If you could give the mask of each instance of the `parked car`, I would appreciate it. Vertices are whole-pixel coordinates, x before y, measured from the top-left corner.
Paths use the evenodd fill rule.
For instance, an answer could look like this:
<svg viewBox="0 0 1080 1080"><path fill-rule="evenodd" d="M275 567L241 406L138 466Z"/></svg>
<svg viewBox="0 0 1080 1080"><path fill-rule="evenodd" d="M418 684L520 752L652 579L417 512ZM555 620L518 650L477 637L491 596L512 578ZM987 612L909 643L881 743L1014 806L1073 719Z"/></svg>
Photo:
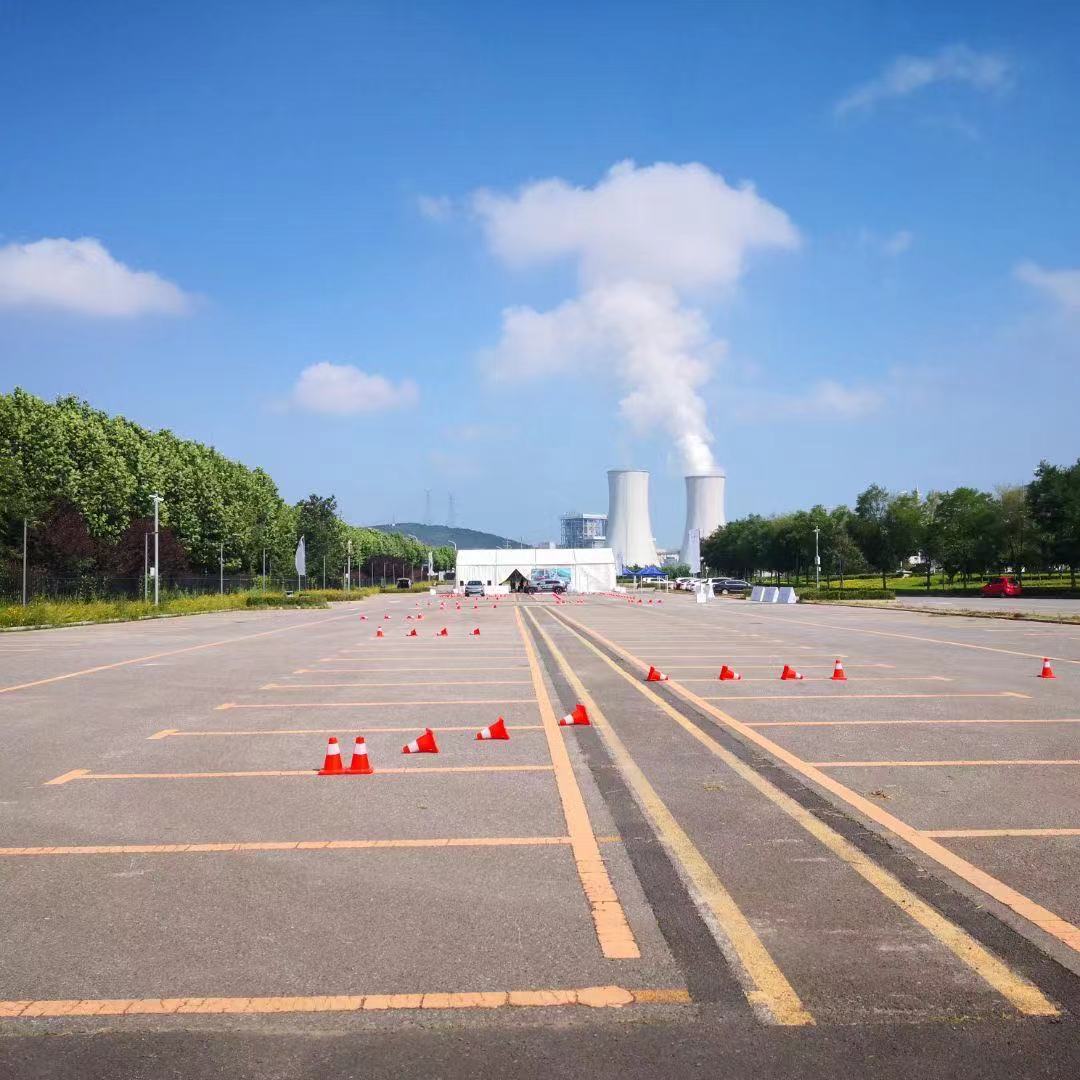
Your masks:
<svg viewBox="0 0 1080 1080"><path fill-rule="evenodd" d="M554 578L528 582L525 587L526 593L552 593L558 595L565 593L565 583L560 579Z"/></svg>
<svg viewBox="0 0 1080 1080"><path fill-rule="evenodd" d="M402 577L404 578L398 578L396 582L396 587L402 590L406 590L411 588L412 583L411 579Z"/></svg>
<svg viewBox="0 0 1080 1080"><path fill-rule="evenodd" d="M751 591L752 587L749 582L742 579L728 578L722 578L718 579L713 579L713 589L714 595L724 595L736 593L747 593Z"/></svg>
<svg viewBox="0 0 1080 1080"><path fill-rule="evenodd" d="M482 581L474 579L466 582L464 589L464 596L484 596L484 585Z"/></svg>
<svg viewBox="0 0 1080 1080"><path fill-rule="evenodd" d="M1011 576L992 577L981 589L981 595L985 597L1012 597L1022 595L1022 586Z"/></svg>
<svg viewBox="0 0 1080 1080"><path fill-rule="evenodd" d="M673 580L676 590L682 590L691 591L694 587L697 579L690 577L679 577Z"/></svg>

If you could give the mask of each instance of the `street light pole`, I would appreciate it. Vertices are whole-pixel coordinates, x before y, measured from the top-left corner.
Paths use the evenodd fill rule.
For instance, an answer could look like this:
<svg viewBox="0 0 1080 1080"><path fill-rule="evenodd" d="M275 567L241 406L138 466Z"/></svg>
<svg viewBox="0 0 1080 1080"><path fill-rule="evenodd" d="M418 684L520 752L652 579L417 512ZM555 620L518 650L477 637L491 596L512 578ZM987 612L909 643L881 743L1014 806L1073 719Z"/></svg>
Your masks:
<svg viewBox="0 0 1080 1080"><path fill-rule="evenodd" d="M149 558L148 554L149 536L149 532L144 530L144 602L148 601L149 582L148 578Z"/></svg>
<svg viewBox="0 0 1080 1080"><path fill-rule="evenodd" d="M28 602L27 588L28 570L28 551L27 547L28 533L28 519L24 516L23 523L22 579L22 605L26 606Z"/></svg>
<svg viewBox="0 0 1080 1080"><path fill-rule="evenodd" d="M159 558L159 507L162 497L155 493L151 495L154 505L154 605L158 607L160 598L159 591L160 587Z"/></svg>
<svg viewBox="0 0 1080 1080"><path fill-rule="evenodd" d="M820 566L821 564L819 550L819 543L820 527L814 527L815 541L815 588L820 588Z"/></svg>
<svg viewBox="0 0 1080 1080"><path fill-rule="evenodd" d="M224 541L221 539L219 547L219 595L224 595Z"/></svg>
<svg viewBox="0 0 1080 1080"><path fill-rule="evenodd" d="M350 537L347 542L347 559L346 582L346 590L347 592L351 591L351 550L352 542Z"/></svg>

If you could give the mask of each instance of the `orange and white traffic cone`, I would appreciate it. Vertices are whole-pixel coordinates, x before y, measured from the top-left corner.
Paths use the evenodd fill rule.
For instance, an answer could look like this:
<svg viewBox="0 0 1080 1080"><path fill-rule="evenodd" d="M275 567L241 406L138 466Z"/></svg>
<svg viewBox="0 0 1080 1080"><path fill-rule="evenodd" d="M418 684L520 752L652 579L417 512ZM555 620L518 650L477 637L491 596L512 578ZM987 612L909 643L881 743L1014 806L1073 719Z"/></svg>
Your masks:
<svg viewBox="0 0 1080 1080"><path fill-rule="evenodd" d="M559 726L590 726L590 720L584 704L578 703L572 711L561 718L559 722Z"/></svg>
<svg viewBox="0 0 1080 1080"><path fill-rule="evenodd" d="M1039 677L1045 679L1055 679L1056 677L1051 666L1049 658L1043 658L1043 662L1041 672Z"/></svg>
<svg viewBox="0 0 1080 1080"><path fill-rule="evenodd" d="M391 615L389 613L385 613L383 617L384 620L389 620L391 619Z"/></svg>
<svg viewBox="0 0 1080 1080"><path fill-rule="evenodd" d="M353 755L347 774L362 775L372 774L374 770L370 764L366 748L366 742L363 736L356 736Z"/></svg>
<svg viewBox="0 0 1080 1080"><path fill-rule="evenodd" d="M406 636L411 638L413 637L417 637L418 633L416 629L412 627L409 631Z"/></svg>
<svg viewBox="0 0 1080 1080"><path fill-rule="evenodd" d="M490 740L508 740L509 736L506 730L504 719L500 716L497 721L477 732L475 739L479 741Z"/></svg>
<svg viewBox="0 0 1080 1080"><path fill-rule="evenodd" d="M841 659L837 658L835 662L834 669L831 677L832 681L847 681L846 673Z"/></svg>
<svg viewBox="0 0 1080 1080"><path fill-rule="evenodd" d="M448 637L448 629L444 627L435 635L441 637Z"/></svg>
<svg viewBox="0 0 1080 1080"><path fill-rule="evenodd" d="M386 637L383 630L380 626L376 631L375 638L381 638Z"/></svg>
<svg viewBox="0 0 1080 1080"><path fill-rule="evenodd" d="M718 677L720 681L738 681L742 679L742 675L736 672L725 663L722 667Z"/></svg>
<svg viewBox="0 0 1080 1080"><path fill-rule="evenodd" d="M402 754L436 753L440 753L435 738L434 732L428 728L415 740L405 745L402 750Z"/></svg>
<svg viewBox="0 0 1080 1080"><path fill-rule="evenodd" d="M668 676L657 669L653 666L650 665L648 673L645 681L650 682L668 681Z"/></svg>
<svg viewBox="0 0 1080 1080"><path fill-rule="evenodd" d="M797 680L801 680L806 677L785 663L782 673L780 677L782 681Z"/></svg>
<svg viewBox="0 0 1080 1080"><path fill-rule="evenodd" d="M471 636L480 636L480 628L478 627L472 631Z"/></svg>
<svg viewBox="0 0 1080 1080"><path fill-rule="evenodd" d="M337 738L332 735L329 739L323 767L317 774L321 776L330 775L339 775L344 773L340 749Z"/></svg>
<svg viewBox="0 0 1080 1080"><path fill-rule="evenodd" d="M360 615L360 620L363 621L367 621L367 617L365 613Z"/></svg>

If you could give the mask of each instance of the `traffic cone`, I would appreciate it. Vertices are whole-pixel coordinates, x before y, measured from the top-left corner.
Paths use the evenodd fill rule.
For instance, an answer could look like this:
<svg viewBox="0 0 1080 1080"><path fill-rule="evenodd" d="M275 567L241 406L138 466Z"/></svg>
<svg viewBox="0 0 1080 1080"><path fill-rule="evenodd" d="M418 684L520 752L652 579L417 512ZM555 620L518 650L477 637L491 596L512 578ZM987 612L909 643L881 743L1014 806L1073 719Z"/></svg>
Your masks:
<svg viewBox="0 0 1080 1080"><path fill-rule="evenodd" d="M841 659L837 658L835 662L833 673L831 677L832 681L847 681L847 677Z"/></svg>
<svg viewBox="0 0 1080 1080"><path fill-rule="evenodd" d="M341 756L340 748L336 737L332 736L329 739L323 767L318 773L318 775L339 775L344 773Z"/></svg>
<svg viewBox="0 0 1080 1080"><path fill-rule="evenodd" d="M417 637L418 635L416 628L411 628L406 637Z"/></svg>
<svg viewBox="0 0 1080 1080"><path fill-rule="evenodd" d="M417 739L405 745L402 750L402 754L435 753L439 753L434 733L429 727Z"/></svg>
<svg viewBox="0 0 1080 1080"><path fill-rule="evenodd" d="M385 635L383 629L381 627L377 628L375 638L383 638Z"/></svg>
<svg viewBox="0 0 1080 1080"><path fill-rule="evenodd" d="M793 680L801 680L805 678L805 676L799 673L793 668L786 664L785 664L780 678L784 681Z"/></svg>
<svg viewBox="0 0 1080 1080"><path fill-rule="evenodd" d="M653 666L650 665L648 673L645 681L650 682L668 681L668 676L657 669Z"/></svg>
<svg viewBox="0 0 1080 1080"><path fill-rule="evenodd" d="M367 621L367 617L365 613L360 615L360 620L363 621Z"/></svg>
<svg viewBox="0 0 1080 1080"><path fill-rule="evenodd" d="M384 620L389 620L392 616L388 613L387 613L383 615Z"/></svg>
<svg viewBox="0 0 1080 1080"><path fill-rule="evenodd" d="M736 672L725 663L722 667L718 677L720 681L738 681L742 679L742 675Z"/></svg>
<svg viewBox="0 0 1080 1080"><path fill-rule="evenodd" d="M1039 677L1045 679L1055 679L1056 677L1051 666L1049 658L1044 658L1041 672Z"/></svg>
<svg viewBox="0 0 1080 1080"><path fill-rule="evenodd" d="M366 742L363 736L356 736L353 755L350 765L347 771L350 774L372 774L374 770L370 764L366 748Z"/></svg>
<svg viewBox="0 0 1080 1080"><path fill-rule="evenodd" d="M444 626L435 636L444 637L448 637L448 629Z"/></svg>
<svg viewBox="0 0 1080 1080"><path fill-rule="evenodd" d="M590 726L590 720L584 704L578 703L572 711L560 719L559 726Z"/></svg>
<svg viewBox="0 0 1080 1080"><path fill-rule="evenodd" d="M495 723L484 728L477 732L475 739L480 741L489 740L508 740L509 736L506 730L504 719L500 716Z"/></svg>
<svg viewBox="0 0 1080 1080"><path fill-rule="evenodd" d="M470 636L480 636L480 628L478 627L472 631L472 635Z"/></svg>
<svg viewBox="0 0 1080 1080"><path fill-rule="evenodd" d="M418 613L417 612L416 618L418 621L423 620L424 617L422 612Z"/></svg>

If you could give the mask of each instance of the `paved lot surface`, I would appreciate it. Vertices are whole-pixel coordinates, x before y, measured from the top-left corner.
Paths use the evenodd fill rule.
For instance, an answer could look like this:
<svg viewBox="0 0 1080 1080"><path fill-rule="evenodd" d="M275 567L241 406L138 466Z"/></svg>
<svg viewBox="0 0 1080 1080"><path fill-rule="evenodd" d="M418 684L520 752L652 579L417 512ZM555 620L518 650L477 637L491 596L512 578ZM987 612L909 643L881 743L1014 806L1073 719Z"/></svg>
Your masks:
<svg viewBox="0 0 1080 1080"><path fill-rule="evenodd" d="M1030 597L1000 598L966 597L942 597L931 594L927 596L906 595L897 596L898 606L913 606L976 611L1044 614L1080 616L1080 600Z"/></svg>
<svg viewBox="0 0 1080 1080"><path fill-rule="evenodd" d="M1080 629L823 607L759 608L728 600L701 607L678 595L650 605L611 599L481 602L387 597L322 612L245 613L0 636L0 1075L16 1077L373 1076L1078 1076L1080 1068ZM365 735L374 775L317 777L329 735L339 737L347 766L355 735ZM435 730L439 754L401 754L426 726ZM582 701L592 725L560 728L557 720ZM511 738L477 741L476 732L502 716ZM1042 655L1052 656L1058 679L1037 679ZM721 662L742 672L740 682L717 682ZM784 662L808 677L781 683ZM671 678L645 684L649 663ZM829 678L840 657L849 679Z"/></svg>

